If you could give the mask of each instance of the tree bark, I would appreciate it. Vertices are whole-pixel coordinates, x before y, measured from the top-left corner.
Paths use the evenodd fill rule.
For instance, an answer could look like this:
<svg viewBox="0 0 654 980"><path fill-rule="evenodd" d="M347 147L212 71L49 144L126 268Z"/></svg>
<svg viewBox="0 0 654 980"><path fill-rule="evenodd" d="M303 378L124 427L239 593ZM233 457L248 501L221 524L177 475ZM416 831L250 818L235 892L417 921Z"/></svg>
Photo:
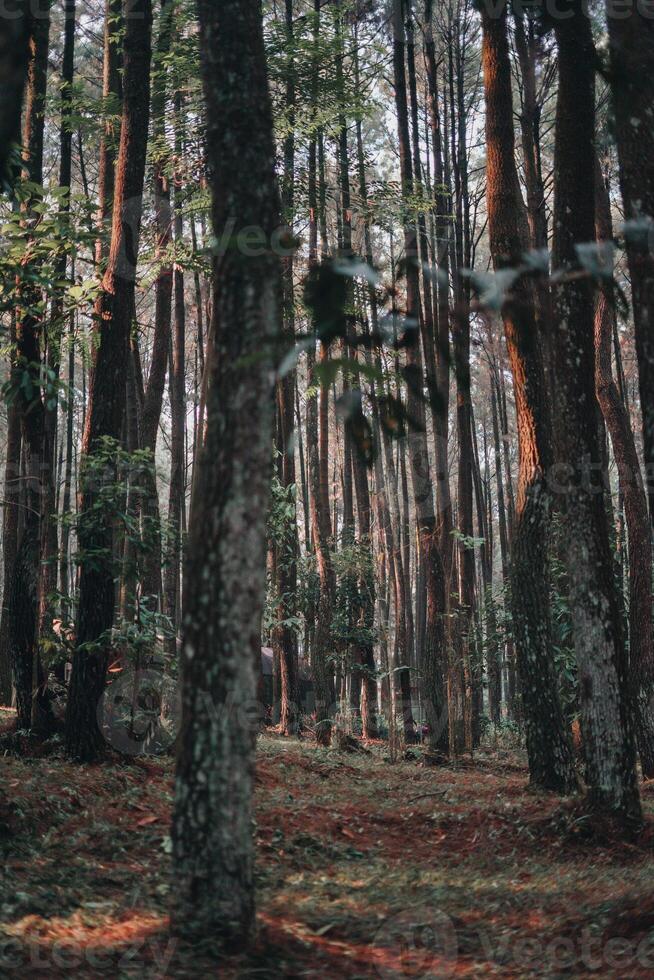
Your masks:
<svg viewBox="0 0 654 980"><path fill-rule="evenodd" d="M71 614L70 600L70 523L68 519L73 499L73 470L74 436L75 374L75 331L74 314L71 315L68 337L68 367L67 382L69 394L66 416L66 442L63 493L62 500L62 514L64 518L61 530L61 537L59 557L59 587L62 598L62 619L67 622Z"/></svg>
<svg viewBox="0 0 654 980"><path fill-rule="evenodd" d="M59 187L68 192L61 202L62 222L66 227L69 223L72 164L72 142L73 132L70 119L73 103L73 93L76 15L76 0L66 0L64 8L64 44L59 98L61 111ZM57 521L57 490L60 480L54 479L49 482L45 511L48 517L42 536L41 575L41 607L40 611L41 629L51 629L53 610L49 601L50 595L57 587L57 559L59 547ZM59 289L53 298L46 347L47 364L57 382L60 376L61 362L61 351L66 323L64 316L64 293ZM52 406L46 401L44 424L44 464L54 471L58 424L59 402L58 396ZM65 251L58 260L55 276L59 280L65 280L67 268L67 257Z"/></svg>
<svg viewBox="0 0 654 980"><path fill-rule="evenodd" d="M252 802L256 726L248 710L255 699L255 671L259 669L265 581L265 548L274 401L271 381L275 343L279 341L281 280L279 263L269 245L279 222L272 115L267 79L260 3L256 0L198 0L201 53L207 111L207 152L212 174L214 232L218 236L231 225L233 246L240 231L254 225L262 230L263 254L253 259L232 246L215 258L213 307L215 352L207 396L207 437L198 468L192 503L185 593L187 598L183 630L183 721L176 781L173 841L176 893L172 919L174 931L186 940L206 940L242 944L250 934L254 917Z"/></svg>
<svg viewBox="0 0 654 980"><path fill-rule="evenodd" d="M511 561L511 595L514 633L521 681L531 782L544 788L566 793L574 787L572 752L559 701L552 651L547 544L549 502L548 471L551 463L550 426L541 349L536 331L534 294L530 283L520 280L502 309L508 351L513 375L519 440L519 483ZM487 198L491 252L496 271L519 264L528 240L526 221L515 161L510 64L505 9L498 19L484 13L482 55L486 98Z"/></svg>
<svg viewBox="0 0 654 980"><path fill-rule="evenodd" d="M452 529L451 497L449 479L449 446L450 357L449 262L450 231L449 222L451 192L444 168L444 145L438 83L438 71L432 25L432 1L425 0L425 56L430 99L430 111L434 164L434 175L436 214L435 222L438 272L437 285L437 303L434 307L436 318L436 386L442 410L434 416L435 470L440 549L442 555L448 595L451 577Z"/></svg>
<svg viewBox="0 0 654 980"><path fill-rule="evenodd" d="M583 274L575 246L594 241L595 96L594 83L595 59L590 24L579 0L569 3L570 18L555 21L559 66L559 83L556 120L554 188L555 192L553 263L559 277L554 288L554 340L558 414L557 451L568 476L562 497L573 634L578 668L581 721L589 799L594 808L618 819L627 833L642 821L636 777L633 737L627 694L627 666L601 482L601 464L594 383L594 289L590 277Z"/></svg>
<svg viewBox="0 0 654 980"><path fill-rule="evenodd" d="M21 118L24 90L29 61L29 42L32 19L30 0L6 0L0 25L0 182L9 182L11 176L8 169L12 147L20 140Z"/></svg>
<svg viewBox="0 0 654 980"><path fill-rule="evenodd" d="M20 418L24 464L27 481L25 485L25 521L19 533L17 551L9 595L9 639L16 695L18 724L20 728L48 728L51 721L43 695L44 676L38 653L39 625L43 580L40 574L41 543L49 521L48 505L52 500L51 484L54 478L51 462L45 455L45 408L40 385L40 368L44 342L44 323L29 307L40 297L34 287L25 286L25 308L18 313L16 330L17 354L13 371L16 402ZM37 185L42 185L50 20L48 9L32 19L23 144L24 178ZM28 202L24 210L26 226L36 219ZM24 371L31 380L31 395L26 386L20 384L20 376Z"/></svg>
<svg viewBox="0 0 654 980"><path fill-rule="evenodd" d="M540 162L540 107L537 100L536 79L536 54L532 21L525 17L524 11L517 5L514 9L514 30L515 44L522 80L522 103L520 117L523 156L524 176L527 195L527 214L529 225L531 247L535 249L546 249L548 242L548 228L544 184Z"/></svg>
<svg viewBox="0 0 654 980"><path fill-rule="evenodd" d="M167 644L170 657L175 655L177 637L181 615L180 572L182 513L184 502L186 397L185 378L186 315L185 306L185 277L179 263L175 263L174 276L174 326L170 367L171 438L170 445L171 467L168 506L168 550L164 576L165 610L171 624L171 632ZM184 234L182 207L182 189L180 175L175 173L175 207L174 226L176 247L182 247ZM181 114L182 107L181 93L177 92L175 98L176 157L180 158L182 151Z"/></svg>
<svg viewBox="0 0 654 980"><path fill-rule="evenodd" d="M8 406L7 417L6 459L4 486L4 504L2 528L3 562L3 599L0 626L0 700L3 705L10 705L12 696L12 669L9 639L9 616L10 612L9 599L18 547L18 530L19 518L18 509L20 489L21 427L18 405L15 400ZM12 339L15 344L15 317L12 317Z"/></svg>
<svg viewBox="0 0 654 980"><path fill-rule="evenodd" d="M298 655L296 631L289 621L296 612L298 537L295 496L291 525L284 528L282 541L278 543L276 556L278 607L278 623L273 635L273 643L279 660L281 685L280 728L285 735L296 734L299 724ZM284 490L293 494L296 486L295 455L292 444L296 382L296 372L287 373L277 384L278 421L276 449L280 455L281 484ZM284 143L284 177L282 187L283 218L292 223L294 204L296 67L292 57L287 73L285 99L289 120L289 130ZM283 325L286 344L291 347L295 342L294 260L292 251L283 261ZM292 49L294 43L293 28L293 0L285 0L285 19L286 37ZM291 227L287 237L292 238Z"/></svg>
<svg viewBox="0 0 654 980"><path fill-rule="evenodd" d="M413 327L414 336L407 345L407 376L408 380L407 411L416 424L407 437L413 488L419 560L425 577L426 609L424 646L421 657L423 702L429 728L429 745L436 748L447 724L443 691L443 665L445 654L444 614L445 610L445 583L442 558L440 552L425 427L425 415L422 397L423 369L418 333ZM395 96L400 152L400 165L403 194L408 198L413 188L413 176L410 146L405 67L405 36L400 3L394 3L393 31L393 57ZM412 324L420 325L421 315L416 228L406 214L403 223L406 269L407 297L407 316ZM410 700L403 707L405 734L413 725Z"/></svg>
<svg viewBox="0 0 654 980"><path fill-rule="evenodd" d="M649 15L637 5L628 11L617 13L608 4L608 24L611 64L611 81L622 194L627 225L626 234L639 375L639 386L642 415L646 481L651 522L654 529L654 130L652 115L654 100L654 23Z"/></svg>
<svg viewBox="0 0 654 980"><path fill-rule="evenodd" d="M644 778L654 777L654 733L651 714L654 676L654 638L653 634L651 581L652 553L646 494L629 416L613 377L612 366L612 344L615 309L610 287L605 283L598 293L595 314L595 383L597 398L611 439L625 511L629 548L629 613L630 659L629 678L637 744ZM611 245L613 233L609 196L599 164L596 159L596 213L595 224L598 242Z"/></svg>
<svg viewBox="0 0 654 980"><path fill-rule="evenodd" d="M149 122L152 11L151 0L131 0L125 12L123 91L124 98L120 146L116 170L111 247L107 267L94 314L98 339L90 380L88 404L82 450L82 495L80 513L79 546L81 561L76 648L70 685L66 721L66 749L69 756L82 761L93 761L103 753L103 740L96 715L97 705L104 688L115 602L111 527L97 519L94 508L98 501L97 472L92 480L87 478L93 456L106 438L120 440L125 403L125 380L127 375L129 335L133 312Z"/></svg>
<svg viewBox="0 0 654 980"><path fill-rule="evenodd" d="M470 380L470 318L466 309L459 309L455 315L455 325L453 329L453 348L456 389L456 428L459 453L457 481L457 529L460 537L457 543L459 576L457 585L459 629L458 634L464 679L464 735L466 751L472 752L475 739L473 712L473 649L472 634L475 604L475 556L472 542L474 533L473 520L473 490L472 469L473 465Z"/></svg>
<svg viewBox="0 0 654 980"><path fill-rule="evenodd" d="M156 474L156 449L169 361L172 317L173 265L170 253L173 239L173 220L170 185L170 157L165 128L168 75L167 57L170 49L174 18L174 0L161 0L161 9L156 47L153 60L152 101L153 136L155 144L153 184L156 237L156 260L161 263L155 286L155 322L149 373L144 395L141 425L141 446L152 453L154 470L144 474L146 492L142 500L142 516L148 536L148 547L144 559L142 582L142 593L155 608L162 589L162 558L160 510Z"/></svg>
<svg viewBox="0 0 654 980"><path fill-rule="evenodd" d="M107 251L105 240L107 233L111 232L115 182L115 162L113 120L106 121L100 142L99 159L98 190L99 205L98 218L99 236L96 247L96 262L99 267ZM123 53L121 42L121 34L123 27L123 0L105 0L103 75L103 99L107 100L113 96L120 98L122 89L121 76Z"/></svg>
<svg viewBox="0 0 654 980"><path fill-rule="evenodd" d="M330 546L332 532L329 503L328 446L328 386L322 382L319 397L313 391L307 401L306 417L307 433L308 477L312 536L319 583L319 594L315 616L311 661L314 678L316 737L319 744L329 745L331 741L332 717L335 699L332 673L328 661L331 645L331 621L335 588L335 582ZM319 130L311 139L309 149L308 196L309 212L309 275L316 270L318 263L318 235L320 231L322 257L326 257L327 243L326 232L324 167L321 160L321 134ZM317 110L319 64L313 65L312 92L312 113ZM307 358L310 389L314 386L315 352L311 348ZM315 0L314 44L318 41L320 0ZM327 345L321 342L320 349L323 363L327 356Z"/></svg>
<svg viewBox="0 0 654 980"><path fill-rule="evenodd" d="M319 583L319 594L311 660L314 677L316 728L316 738L319 744L329 745L331 741L331 720L334 704L333 681L328 663L331 646L331 622L335 589L335 579L330 550L331 528L329 509L325 511L319 438L318 409L316 405L316 395L311 395L307 404L307 440L310 493L311 523ZM314 357L309 355L309 384L314 386L313 371Z"/></svg>

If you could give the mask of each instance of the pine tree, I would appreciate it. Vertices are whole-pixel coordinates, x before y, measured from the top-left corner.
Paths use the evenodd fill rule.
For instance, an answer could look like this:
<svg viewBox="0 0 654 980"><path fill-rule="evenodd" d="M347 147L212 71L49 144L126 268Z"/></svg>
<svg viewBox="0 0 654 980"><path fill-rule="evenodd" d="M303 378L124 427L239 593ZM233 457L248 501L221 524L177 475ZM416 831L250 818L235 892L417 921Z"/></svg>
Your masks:
<svg viewBox="0 0 654 980"><path fill-rule="evenodd" d="M255 736L258 719L252 712L255 694L255 672L260 662L260 632L265 583L265 529L268 504L274 405L271 381L275 346L280 334L281 268L270 244L281 220L260 6L257 0L198 0L201 54L207 110L207 156L212 177L213 225L217 237L228 228L230 242L214 262L213 332L215 348L207 394L207 436L198 464L191 511L185 593L187 598L183 626L183 721L177 771L173 825L173 851L176 887L173 927L183 939L242 941L251 931L254 913L252 828L251 823ZM239 247L241 230L258 227L262 237L258 258Z"/></svg>

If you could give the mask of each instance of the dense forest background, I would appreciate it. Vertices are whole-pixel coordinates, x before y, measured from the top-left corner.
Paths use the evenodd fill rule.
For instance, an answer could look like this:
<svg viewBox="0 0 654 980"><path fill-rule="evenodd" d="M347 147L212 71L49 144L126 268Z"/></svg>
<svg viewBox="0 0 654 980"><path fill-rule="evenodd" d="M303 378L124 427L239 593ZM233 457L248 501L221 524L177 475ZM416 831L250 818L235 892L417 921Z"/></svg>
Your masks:
<svg viewBox="0 0 654 980"><path fill-rule="evenodd" d="M254 912L252 806L257 731L357 755L380 751L389 762L447 773L497 750L525 755L532 789L572 795L613 840L639 841L646 825L640 789L654 777L652 527L654 516L654 27L640 7L623 16L599 4L330 0L109 0L9 1L0 21L0 219L0 316L4 357L0 439L4 468L0 642L0 702L10 708L2 741L11 756L53 751L69 764L177 756L170 846L176 878L173 921L179 934L242 941L251 934Z"/></svg>

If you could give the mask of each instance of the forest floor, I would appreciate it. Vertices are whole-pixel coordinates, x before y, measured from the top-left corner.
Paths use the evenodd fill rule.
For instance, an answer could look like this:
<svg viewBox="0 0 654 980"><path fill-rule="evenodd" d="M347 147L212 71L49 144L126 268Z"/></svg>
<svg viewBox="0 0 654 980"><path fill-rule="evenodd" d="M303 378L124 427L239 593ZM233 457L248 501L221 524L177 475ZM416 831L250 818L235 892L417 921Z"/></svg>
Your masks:
<svg viewBox="0 0 654 980"><path fill-rule="evenodd" d="M71 766L56 750L38 758L2 757L0 770L0 976L57 980L65 977L224 978L336 978L547 977L651 978L654 974L654 784L642 787L648 822L638 842L619 845L593 833L575 805L528 790L525 764L518 754L490 748L470 760L438 768L424 766L418 750L406 761L390 765L384 745L372 746L372 754L348 755L268 734L259 739L256 812L258 932L253 952L213 962L167 936L167 909L173 887L169 867L173 761L152 759L90 767Z"/></svg>

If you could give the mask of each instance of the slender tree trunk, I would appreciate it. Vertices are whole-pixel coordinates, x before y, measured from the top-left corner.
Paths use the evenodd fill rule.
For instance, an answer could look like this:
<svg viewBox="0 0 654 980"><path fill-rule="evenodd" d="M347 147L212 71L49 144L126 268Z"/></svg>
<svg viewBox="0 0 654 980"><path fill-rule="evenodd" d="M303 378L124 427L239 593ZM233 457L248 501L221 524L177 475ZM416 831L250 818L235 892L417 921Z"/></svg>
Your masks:
<svg viewBox="0 0 654 980"><path fill-rule="evenodd" d="M306 402L308 474L312 534L319 582L319 596L316 610L311 661L314 678L316 730L318 744L329 745L331 741L331 717L335 700L332 673L328 663L331 646L331 622L335 589L335 581L330 546L332 532L329 501L329 468L328 387L324 382L320 384L319 405L317 395L312 393ZM316 274L318 262L318 235L320 231L322 255L326 256L327 242L326 232L324 167L321 157L322 134L319 130L316 136L312 137L309 150L309 173L308 200L310 216L309 229L309 272ZM317 62L313 67L312 93L313 113L317 108L319 67ZM314 375L315 355L312 349L308 354L309 386L313 388L315 381ZM320 2L315 0L314 44L318 40ZM320 343L321 361L326 362L328 354L327 343Z"/></svg>
<svg viewBox="0 0 654 980"><path fill-rule="evenodd" d="M555 22L559 67L559 84L556 119L554 235L553 260L555 271L569 275L558 279L554 289L555 358L558 414L557 450L568 471L562 499L566 532L565 541L574 642L578 666L581 725L590 803L599 810L617 818L628 832L642 820L635 768L635 756L627 692L627 666L602 489L597 484L601 469L594 382L594 307L593 282L581 272L576 246L595 239L594 211L595 127L594 50L590 24L579 0L570 3L571 18Z"/></svg>
<svg viewBox="0 0 654 980"><path fill-rule="evenodd" d="M449 475L449 427L450 359L449 331L450 321L449 298L449 264L450 238L449 217L451 206L451 192L444 168L444 151L435 44L432 27L432 2L427 0L425 7L425 55L430 98L431 122L434 160L434 175L436 210L436 239L438 267L436 317L436 386L442 410L434 415L435 459L435 475L437 487L437 510L440 544L448 595L452 571L452 520Z"/></svg>
<svg viewBox="0 0 654 980"><path fill-rule="evenodd" d="M99 208L98 215L98 223L99 235L96 247L96 261L99 267L108 250L106 239L111 230L115 182L114 120L108 119L105 124L100 143L98 185ZM123 62L123 51L121 41L121 34L123 26L123 0L105 0L103 78L103 99L107 100L113 96L120 98L122 89L121 78L121 70Z"/></svg>
<svg viewBox="0 0 654 980"><path fill-rule="evenodd" d="M491 389L491 415L493 434L494 460L497 489L498 524L500 544L500 552L505 601L510 598L509 545L503 481L503 474L497 403L497 386L495 380L496 366L493 360L491 367L490 385ZM518 685L513 637L508 635L505 642L507 693L507 704L509 715L514 721L518 716Z"/></svg>
<svg viewBox="0 0 654 980"><path fill-rule="evenodd" d="M480 523L483 527L482 575L484 586L484 616L486 632L486 658L487 664L489 717L496 726L501 722L502 712L502 661L498 634L497 611L494 593L493 558L494 537L493 532L493 508L488 451L487 428L484 420L483 435L484 461L484 473L482 477L480 462L478 466L480 489Z"/></svg>
<svg viewBox="0 0 654 980"><path fill-rule="evenodd" d="M60 133L60 157L59 188L68 192L61 202L62 222L66 227L69 223L72 166L72 139L71 112L73 104L73 92L76 18L76 0L66 0L64 8L64 41L60 93L61 120ZM49 498L45 505L49 519L43 531L42 565L41 570L41 605L40 616L42 629L50 629L53 610L49 601L50 594L55 591L57 582L58 531L57 526L57 495L59 483L57 479L51 481L48 488ZM58 292L53 299L47 341L47 363L57 383L59 379L61 355L65 326L63 293ZM57 398L53 407L46 402L44 441L44 463L54 469L55 448L57 437L59 402ZM67 260L65 252L57 262L56 278L62 280L66 278Z"/></svg>
<svg viewBox="0 0 654 980"><path fill-rule="evenodd" d="M358 611L357 624L362 636L357 645L355 661L359 668L360 705L363 737L368 738L377 738L375 665L373 647L373 638L375 599L375 586L372 549L372 514L367 467L360 453L355 448L352 462L357 503L358 526L359 530L358 541L362 566L358 582ZM360 391L360 379L357 375L355 380Z"/></svg>
<svg viewBox="0 0 654 980"><path fill-rule="evenodd" d="M149 121L152 10L150 0L132 0L126 11L125 22L123 90L124 98L120 146L116 172L111 250L95 312L98 340L93 363L82 451L82 493L79 538L81 566L77 628L77 646L70 685L66 724L66 747L68 755L82 761L93 761L103 752L103 741L96 714L97 705L104 689L115 603L111 529L94 514L99 490L88 477L93 457L105 438L120 440L125 403L125 379L127 374L129 334L133 313Z"/></svg>
<svg viewBox="0 0 654 980"><path fill-rule="evenodd" d="M445 610L445 580L439 545L425 427L425 416L422 398L423 370L418 333L407 346L407 408L409 416L418 423L407 438L412 478L417 529L418 554L425 578L426 604L425 633L421 675L424 708L429 728L429 745L435 749L446 724L443 685L443 665L445 654L444 614ZM400 149L400 164L403 193L406 197L412 193L413 177L410 147L405 68L405 35L400 2L394 4L393 33L393 55L395 98ZM407 314L410 320L419 325L421 318L416 229L407 214L404 219L404 237L407 291ZM413 723L410 700L404 707L405 732Z"/></svg>
<svg viewBox="0 0 654 980"><path fill-rule="evenodd" d="M654 528L654 201L654 128L651 109L654 104L654 23L646 10L637 5L619 14L607 4L611 63L611 79L616 134L620 167L620 179L626 221L627 254L631 283L642 416L646 482L649 501L650 519Z"/></svg>
<svg viewBox="0 0 654 980"><path fill-rule="evenodd" d="M523 699L531 782L558 792L568 792L575 786L571 748L559 701L552 653L547 548L548 508L548 469L551 462L550 427L541 350L536 331L534 294L530 284L521 280L514 286L511 297L504 303L503 314L507 346L513 374L519 441L519 488L511 560L511 594L514 628ZM515 163L510 66L505 11L499 19L483 14L483 66L486 97L487 197L491 251L496 270L519 263L527 240L527 227Z"/></svg>
<svg viewBox="0 0 654 980"><path fill-rule="evenodd" d="M69 567L70 525L69 518L73 497L72 493L74 437L75 375L75 357L74 314L71 314L68 342L68 401L66 417L66 446L62 510L63 521L62 525L59 564L59 586L62 597L62 617L66 622L72 614L69 601L70 594L70 572Z"/></svg>
<svg viewBox="0 0 654 980"><path fill-rule="evenodd" d="M374 626L376 596L375 591L371 504L366 471L361 459L356 461L355 478L359 511L359 521L360 535L370 563L370 573L361 583L363 593L361 623L372 634ZM360 703L363 738L374 738L378 737L376 668L372 638L360 645L360 661L363 672ZM373 415L373 423L378 450L375 456L374 469L377 492L384 495L380 505L384 523L383 532L391 543L388 505L385 494L383 465L380 447L382 440L379 421L379 408L374 383L370 384L370 393ZM368 196L361 119L356 120L356 141L358 188L361 201L366 203ZM367 292L372 330L374 334L378 333L378 312L377 297L374 285L369 284ZM372 268L374 264L370 223L366 216L363 227L364 253L367 264ZM360 91L360 73L358 51L358 35L355 28L354 45L355 90ZM371 363L372 357L367 348L364 355L367 365ZM387 625L387 617L382 626L382 631ZM366 333L369 326L366 318Z"/></svg>
<svg viewBox="0 0 654 980"><path fill-rule="evenodd" d="M125 511L128 525L123 530L122 548L117 549L121 567L118 612L119 621L131 624L135 619L138 572L137 561L137 543L134 529L138 525L139 509L139 490L140 474L134 473L130 467L125 475ZM137 378L137 366L138 356L136 338L131 336L129 344L129 351L127 373L125 384L126 391L123 446L132 459L140 448L138 383Z"/></svg>
<svg viewBox="0 0 654 980"><path fill-rule="evenodd" d="M312 662L315 692L316 737L319 744L329 745L331 740L331 717L334 700L333 683L328 665L328 658L331 647L331 621L335 588L335 582L330 550L331 529L329 511L324 509L323 481L321 473L321 460L318 447L319 438L318 411L316 404L316 395L311 395L307 404L307 445L309 456L309 472L311 520L318 575L320 584L315 633L313 639ZM313 358L309 357L309 384L313 386Z"/></svg>
<svg viewBox="0 0 654 980"><path fill-rule="evenodd" d="M5 0L3 15L0 21L0 113L0 182L9 181L12 176L8 171L8 167L11 149L20 137L22 104L30 54L29 45L31 25L31 5L28 0Z"/></svg>
<svg viewBox="0 0 654 980"><path fill-rule="evenodd" d="M29 308L40 297L33 287L25 286L25 310L18 311L16 325L17 356L13 372L16 402L20 417L23 459L27 480L25 487L25 520L19 533L17 551L8 599L10 648L16 695L19 728L48 728L51 721L43 695L44 676L38 653L38 644L43 581L40 572L42 539L50 517L47 507L53 498L50 486L54 478L51 459L44 459L45 437L45 408L40 387L43 323ZM50 20L48 9L32 20L23 145L24 177L38 186L42 183ZM24 214L27 226L36 219L27 204ZM27 372L32 385L21 384L23 371Z"/></svg>
<svg viewBox="0 0 654 980"><path fill-rule="evenodd" d="M21 427L19 406L14 399L8 407L7 414L6 460L4 486L4 503L2 529L3 559L3 599L0 626L0 702L4 705L10 705L12 696L12 671L9 642L9 600L18 546L18 509L20 490ZM15 344L15 317L12 317L12 339Z"/></svg>
<svg viewBox="0 0 654 980"><path fill-rule="evenodd" d="M203 290L199 272L196 267L193 274L195 297L196 319L197 328L195 349L196 353L196 390L200 390L205 370L205 342ZM204 437L204 412L201 396L195 414L196 426L193 450L193 472L198 448ZM194 257L198 257L198 245L195 219L193 215L190 222L192 247Z"/></svg>
<svg viewBox="0 0 654 980"><path fill-rule="evenodd" d="M185 296L185 277L180 265L176 262L174 273L174 327L170 368L171 436L170 448L171 466L168 507L168 551L164 577L165 609L172 627L168 643L169 655L174 656L180 620L180 572L182 511L184 500L185 456L184 445L186 413L185 369L186 323ZM174 225L176 246L181 247L184 237L181 176L175 174L175 210ZM176 157L180 158L182 152L181 115L182 109L181 94L177 91L175 98Z"/></svg>
<svg viewBox="0 0 654 980"><path fill-rule="evenodd" d="M170 171L171 164L165 126L168 85L168 58L174 21L174 0L161 0L161 9L156 47L153 60L152 101L153 138L155 143L153 185L156 238L156 259L160 265L155 287L155 322L149 373L144 395L141 425L141 438L142 448L152 453L154 467L169 357L171 336L173 281L173 265L170 253L173 240L173 216L171 204ZM144 527L147 536L147 547L143 565L142 593L155 609L162 590L162 555L160 511L155 469L144 472L145 492L141 502Z"/></svg>
<svg viewBox="0 0 654 980"><path fill-rule="evenodd" d="M457 529L459 533L458 550L459 555L458 608L462 662L464 674L464 732L466 751L472 752L475 739L475 726L473 716L473 644L472 637L475 603L474 579L475 571L473 512L473 490L472 469L473 465L470 376L470 320L466 310L460 310L455 317L456 325L453 331L453 346L456 387L456 410L457 438L459 450L457 491Z"/></svg>
<svg viewBox="0 0 654 980"><path fill-rule="evenodd" d="M638 456L629 417L612 374L612 338L615 313L612 297L606 286L599 291L595 313L595 382L597 396L611 439L625 511L629 548L629 610L630 662L629 679L632 690L632 708L643 775L647 778L654 776L654 734L651 715L654 675L654 649L651 584L652 550L646 497ZM598 161L596 161L596 227L598 243L612 243L613 233L609 196Z"/></svg>
<svg viewBox="0 0 654 980"><path fill-rule="evenodd" d="M404 645L399 648L398 666L404 668L400 673L400 684L404 707L406 739L413 730L413 719L411 694L412 690L411 676L408 668L415 666L415 648L423 649L426 609L426 597L423 590L416 589L417 593L415 605L412 583L412 526L410 510L406 444L400 443L398 447L398 465L394 468L400 485L400 546L402 551L401 578L406 627ZM415 559L415 575L423 573L419 554Z"/></svg>
<svg viewBox="0 0 654 980"><path fill-rule="evenodd" d="M514 37L522 81L522 104L520 117L525 185L527 194L527 213L529 225L531 247L535 249L547 249L548 231L544 184L540 164L539 148L540 134L540 108L537 101L536 68L535 60L536 56L533 33L533 25L525 16L521 7L517 6L514 10Z"/></svg>
<svg viewBox="0 0 654 980"><path fill-rule="evenodd" d="M281 685L280 728L285 735L297 733L299 721L298 655L296 632L290 621L296 612L298 537L295 497L296 477L295 453L291 444L294 428L296 376L294 371L288 373L277 383L278 422L277 431L277 450L280 455L281 485L287 493L293 494L292 515L288 527L284 526L282 539L277 545L276 566L277 570L278 624L273 633L273 644L279 660ZM295 103L296 95L295 62L292 56L286 81L286 105L289 116L289 129L284 144L284 177L282 187L283 218L289 222L288 238L293 238L290 224L293 220L295 165ZM283 325L286 344L290 347L295 343L294 253L290 251L283 261ZM293 0L285 0L285 17L286 37L292 49L294 43L293 26Z"/></svg>

